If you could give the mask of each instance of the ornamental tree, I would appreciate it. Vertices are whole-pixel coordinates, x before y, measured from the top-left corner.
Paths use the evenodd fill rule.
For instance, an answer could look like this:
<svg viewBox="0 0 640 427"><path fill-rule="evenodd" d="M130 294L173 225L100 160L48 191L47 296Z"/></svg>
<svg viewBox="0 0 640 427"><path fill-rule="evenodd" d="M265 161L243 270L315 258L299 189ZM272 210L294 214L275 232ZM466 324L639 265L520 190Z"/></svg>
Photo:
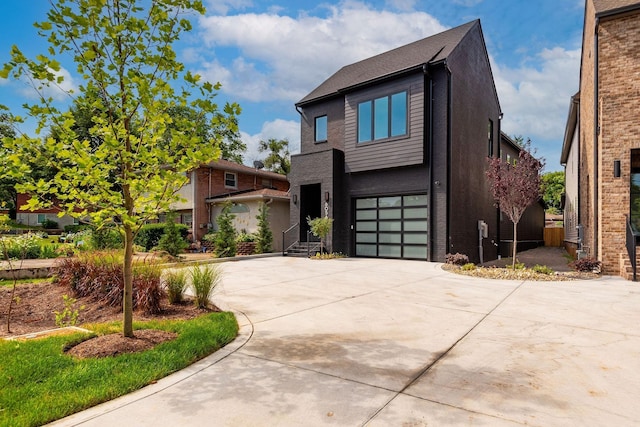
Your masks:
<svg viewBox="0 0 640 427"><path fill-rule="evenodd" d="M219 144L227 133L237 131L238 104L226 104L221 111L214 101L220 83L202 82L179 62L172 46L183 32L190 31L192 27L188 17L206 12L200 0L50 0L51 6L46 21L35 24L39 34L49 41L48 53L28 59L16 45L11 49L11 59L0 72L0 77L30 81L39 101L25 106L28 115L37 120L36 137L22 135L4 142L10 153L6 160L9 174L23 180L17 190L32 195L27 207L48 207L54 199L64 213L81 218L89 217L97 227L115 226L124 237L123 336L132 337L132 266L134 237L145 222L170 209L170 205L179 199L177 192L187 181L186 173L204 163L216 160L220 154ZM49 91L63 82L61 66L55 58L72 57L80 83L77 96L68 90L76 109L92 112L88 134L79 135L72 111L60 112ZM41 159L56 171L52 179L32 179L27 160L34 157ZM205 120L211 130L211 140L203 142L198 136L194 120ZM197 116L171 114L179 107L189 107ZM56 134L42 139L38 136L54 129Z"/></svg>
<svg viewBox="0 0 640 427"><path fill-rule="evenodd" d="M510 163L500 158L488 158L488 169L486 173L496 205L513 223L513 242L512 267L515 268L517 248L517 225L526 209L541 198L541 179L540 172L544 165L542 161L535 158L529 151L530 140L519 153L518 159L514 162Z"/></svg>

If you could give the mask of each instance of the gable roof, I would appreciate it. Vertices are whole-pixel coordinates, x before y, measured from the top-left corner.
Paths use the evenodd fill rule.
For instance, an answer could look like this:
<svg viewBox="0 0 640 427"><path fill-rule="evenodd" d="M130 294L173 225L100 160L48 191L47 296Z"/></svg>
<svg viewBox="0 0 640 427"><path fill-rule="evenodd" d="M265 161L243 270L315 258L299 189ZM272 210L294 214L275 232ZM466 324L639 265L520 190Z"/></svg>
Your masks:
<svg viewBox="0 0 640 427"><path fill-rule="evenodd" d="M256 190L244 192L239 192L235 194L228 194L210 197L206 199L206 203L215 203L229 201L235 202L244 201L268 199L289 200L290 196L288 192L274 189L259 189L261 190Z"/></svg>
<svg viewBox="0 0 640 427"><path fill-rule="evenodd" d="M316 88L295 105L299 106L336 95L342 91L384 78L412 70L422 68L423 65L443 61L451 54L467 33L473 28L480 25L479 20L475 20L465 24L369 58L343 67Z"/></svg>
<svg viewBox="0 0 640 427"><path fill-rule="evenodd" d="M596 16L600 17L609 16L630 11L636 9L640 9L640 2L636 0L593 0Z"/></svg>

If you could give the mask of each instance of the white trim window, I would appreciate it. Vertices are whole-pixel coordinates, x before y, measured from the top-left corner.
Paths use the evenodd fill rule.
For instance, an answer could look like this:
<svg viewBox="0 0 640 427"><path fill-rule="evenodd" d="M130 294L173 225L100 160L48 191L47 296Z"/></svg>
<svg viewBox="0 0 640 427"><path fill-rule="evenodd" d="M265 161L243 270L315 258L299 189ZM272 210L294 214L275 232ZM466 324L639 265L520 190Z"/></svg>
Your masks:
<svg viewBox="0 0 640 427"><path fill-rule="evenodd" d="M232 172L225 172L224 175L224 182L225 188L231 188L236 189L237 187L237 174Z"/></svg>

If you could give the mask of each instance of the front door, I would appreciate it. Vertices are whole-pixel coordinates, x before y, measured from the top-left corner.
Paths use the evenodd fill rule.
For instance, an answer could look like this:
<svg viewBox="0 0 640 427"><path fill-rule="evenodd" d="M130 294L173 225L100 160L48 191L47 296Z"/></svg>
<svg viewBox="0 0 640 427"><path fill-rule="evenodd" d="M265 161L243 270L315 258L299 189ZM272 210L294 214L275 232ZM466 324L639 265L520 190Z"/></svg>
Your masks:
<svg viewBox="0 0 640 427"><path fill-rule="evenodd" d="M322 208L321 183L316 184L302 185L300 188L300 242L307 242L307 233L310 229L306 218L314 219L322 216ZM310 239L314 239L312 235Z"/></svg>

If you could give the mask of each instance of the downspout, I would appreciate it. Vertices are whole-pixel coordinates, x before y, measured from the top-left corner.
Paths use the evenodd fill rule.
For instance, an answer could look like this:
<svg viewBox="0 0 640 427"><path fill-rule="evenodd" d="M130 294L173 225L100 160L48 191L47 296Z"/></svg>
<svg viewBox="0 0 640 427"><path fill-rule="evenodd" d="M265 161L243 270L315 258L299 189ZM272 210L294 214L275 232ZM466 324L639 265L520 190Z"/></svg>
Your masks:
<svg viewBox="0 0 640 427"><path fill-rule="evenodd" d="M598 252L599 241L598 237L600 217L598 213L599 207L598 199L599 195L598 184L599 180L598 169L598 137L600 133L599 118L599 97L598 86L599 78L598 74L599 64L598 28L600 19L596 16L595 24L594 47L594 142L593 147L594 169L593 177L594 205L594 209L593 240L594 244L593 253L593 258L598 259L599 255Z"/></svg>
<svg viewBox="0 0 640 427"><path fill-rule="evenodd" d="M452 99L452 79L451 72L445 59L444 66L447 76L447 150L446 171L447 175L446 190L446 237L446 249L447 253L451 252L450 220L451 188L451 161L452 131L452 107L451 103Z"/></svg>
<svg viewBox="0 0 640 427"><path fill-rule="evenodd" d="M425 125L427 128L424 133L427 137L428 167L428 177L427 188L429 200L429 211L428 218L429 222L428 227L428 246L427 261L433 261L434 245L433 232L434 228L433 209L434 204L433 185L433 79L429 73L428 64L423 65L424 84L427 85L427 79L428 81L428 100L425 100L425 107L427 110L427 120L425 120Z"/></svg>

